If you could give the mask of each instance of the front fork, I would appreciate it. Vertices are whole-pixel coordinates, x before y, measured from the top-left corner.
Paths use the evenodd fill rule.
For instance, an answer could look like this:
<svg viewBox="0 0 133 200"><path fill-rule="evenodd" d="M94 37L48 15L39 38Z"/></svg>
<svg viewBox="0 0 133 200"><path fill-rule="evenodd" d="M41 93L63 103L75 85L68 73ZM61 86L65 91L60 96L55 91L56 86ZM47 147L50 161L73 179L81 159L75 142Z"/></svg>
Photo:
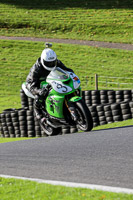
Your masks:
<svg viewBox="0 0 133 200"><path fill-rule="evenodd" d="M76 109L75 102L76 102L82 99L82 97L76 96L75 96L70 99L68 100L70 101L66 101L65 99L66 108L67 107L69 112L70 112L72 119L72 120L76 122L77 121L79 117L78 113Z"/></svg>

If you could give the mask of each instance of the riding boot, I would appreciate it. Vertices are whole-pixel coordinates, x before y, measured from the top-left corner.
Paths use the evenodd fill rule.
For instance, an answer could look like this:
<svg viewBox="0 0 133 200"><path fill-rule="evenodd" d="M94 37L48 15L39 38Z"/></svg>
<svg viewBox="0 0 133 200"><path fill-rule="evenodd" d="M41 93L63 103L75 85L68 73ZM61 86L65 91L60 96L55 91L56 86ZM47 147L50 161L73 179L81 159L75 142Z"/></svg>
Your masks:
<svg viewBox="0 0 133 200"><path fill-rule="evenodd" d="M40 104L39 98L40 97L36 96L34 102L34 110L36 118L37 118L39 121L42 117L41 104L41 102Z"/></svg>
<svg viewBox="0 0 133 200"><path fill-rule="evenodd" d="M36 118L39 120L43 117L42 116L41 110L34 107L34 110Z"/></svg>

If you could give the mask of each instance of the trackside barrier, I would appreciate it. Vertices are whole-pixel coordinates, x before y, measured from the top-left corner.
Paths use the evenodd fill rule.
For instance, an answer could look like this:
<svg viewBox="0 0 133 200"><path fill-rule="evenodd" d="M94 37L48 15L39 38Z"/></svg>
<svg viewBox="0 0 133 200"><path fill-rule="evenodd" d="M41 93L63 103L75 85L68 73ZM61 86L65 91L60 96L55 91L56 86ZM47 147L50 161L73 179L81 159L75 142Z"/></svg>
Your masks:
<svg viewBox="0 0 133 200"><path fill-rule="evenodd" d="M91 113L93 120L93 126L95 127L97 126L106 124L125 120L133 118L133 90L116 90L118 91L110 90L87 90L82 92L82 96ZM24 90L20 90L21 103L22 107L23 108L17 109L7 109L3 111L0 115L0 129L1 137L41 137L46 136L44 131L41 128L34 114L33 109L33 99L27 97L23 91ZM74 133L78 131L77 127L75 126L63 126L60 134L65 134Z"/></svg>

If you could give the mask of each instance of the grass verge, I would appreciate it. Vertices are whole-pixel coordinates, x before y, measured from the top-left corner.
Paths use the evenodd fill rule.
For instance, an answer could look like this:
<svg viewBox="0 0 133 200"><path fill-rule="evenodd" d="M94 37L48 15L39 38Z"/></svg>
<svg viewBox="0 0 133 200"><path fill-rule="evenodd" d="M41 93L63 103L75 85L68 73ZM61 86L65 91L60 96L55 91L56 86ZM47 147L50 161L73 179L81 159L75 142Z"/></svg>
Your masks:
<svg viewBox="0 0 133 200"><path fill-rule="evenodd" d="M11 142L25 140L34 139L36 138L21 137L23 138L0 138L0 143L4 143Z"/></svg>
<svg viewBox="0 0 133 200"><path fill-rule="evenodd" d="M61 186L53 186L48 184L38 183L30 181L19 180L13 179L4 178L0 178L0 185L1 191L0 189L1 200L7 200L11 199L16 200L42 200L42 199L49 200L75 200L121 200L131 200L133 199L133 195L128 194L116 193L100 191L87 189L77 188L72 188Z"/></svg>
<svg viewBox="0 0 133 200"><path fill-rule="evenodd" d="M1 0L0 7L1 16L0 23L0 35L7 36L32 36L37 37L60 38L77 39L103 41L113 42L128 43L133 43L132 30L132 12L133 4L131 0L122 1L108 0L103 0L99 2L96 0L91 1L83 0L81 4L81 0L71 1L66 1L60 0L56 1L40 0L39 5L37 0L32 1L10 0Z"/></svg>
<svg viewBox="0 0 133 200"><path fill-rule="evenodd" d="M122 127L133 126L133 119L129 119L131 120L120 121L122 122L116 122L104 125L98 126L92 129L95 130L99 130L106 129L117 128Z"/></svg>

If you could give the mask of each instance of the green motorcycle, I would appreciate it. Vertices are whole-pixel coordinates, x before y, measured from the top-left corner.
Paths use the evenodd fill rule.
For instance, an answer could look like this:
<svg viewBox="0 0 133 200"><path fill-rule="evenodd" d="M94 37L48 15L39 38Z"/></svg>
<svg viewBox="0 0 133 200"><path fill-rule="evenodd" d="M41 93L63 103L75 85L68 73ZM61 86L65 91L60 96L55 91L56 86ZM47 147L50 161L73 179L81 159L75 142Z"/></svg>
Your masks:
<svg viewBox="0 0 133 200"><path fill-rule="evenodd" d="M45 100L42 104L42 112L46 120L44 123L40 123L41 126L47 135L55 135L59 134L62 126L65 125L76 125L78 129L86 132L87 131L91 131L93 127L93 122L91 114L88 108L85 103L82 99L81 94L80 80L79 80L78 76L71 72L65 71L58 67L57 66L55 70L51 71L46 80L46 81L41 82L40 88L47 87L45 86L50 85L50 89L48 94ZM23 83L22 87L25 93L28 97L34 98L34 96L26 89L26 85L24 84Z"/></svg>

